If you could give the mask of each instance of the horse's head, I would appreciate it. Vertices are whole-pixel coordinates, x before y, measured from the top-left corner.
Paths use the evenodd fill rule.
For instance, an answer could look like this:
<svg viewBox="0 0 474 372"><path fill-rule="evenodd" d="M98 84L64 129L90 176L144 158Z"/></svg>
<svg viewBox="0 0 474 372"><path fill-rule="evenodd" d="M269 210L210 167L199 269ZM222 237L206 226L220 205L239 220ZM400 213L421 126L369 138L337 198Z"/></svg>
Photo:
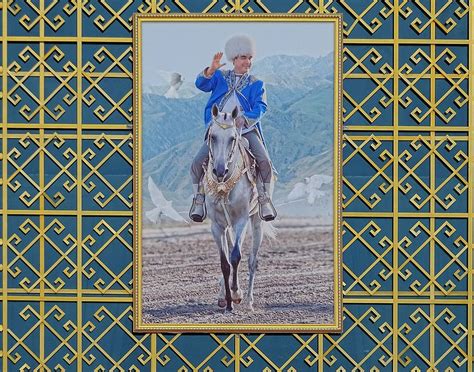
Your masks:
<svg viewBox="0 0 474 372"><path fill-rule="evenodd" d="M240 138L240 130L241 128L236 125L235 120L238 115L238 107L233 108L232 113L220 112L215 104L212 108L212 123L209 129L208 138L208 142L210 154L210 160L213 168L213 172L219 182L223 181L229 171L229 167L233 160L233 156Z"/></svg>

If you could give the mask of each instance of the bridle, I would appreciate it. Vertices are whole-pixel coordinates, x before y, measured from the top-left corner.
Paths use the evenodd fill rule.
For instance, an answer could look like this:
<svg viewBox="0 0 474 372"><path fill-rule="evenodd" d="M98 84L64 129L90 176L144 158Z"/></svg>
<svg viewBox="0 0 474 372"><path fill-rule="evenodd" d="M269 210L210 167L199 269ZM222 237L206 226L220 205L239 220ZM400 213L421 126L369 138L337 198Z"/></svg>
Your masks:
<svg viewBox="0 0 474 372"><path fill-rule="evenodd" d="M235 120L230 124L219 122L214 116L213 122L209 128L207 142L209 150L209 160L205 174L206 193L216 196L214 202L217 203L220 201L225 211L224 199L229 197L228 196L231 191L244 174L250 170L246 166L243 154L239 159L235 160L235 155L238 150L242 155L241 139L242 133L235 125ZM232 171L227 173L220 182L212 171L214 164L214 159L211 140L212 136L212 125L215 123L224 129L234 128L237 134L233 140L232 146L225 162L225 166L227 169L229 163L234 162Z"/></svg>
<svg viewBox="0 0 474 372"><path fill-rule="evenodd" d="M212 134L212 124L216 124L220 127L225 130L232 128L234 128L237 134L234 138L232 144L231 150L228 155L225 161L225 167L228 168L229 163L231 163L233 159L236 148L241 136L241 132L236 129L235 123L235 119L232 119L232 124L229 124L218 121L216 118L213 118L213 122L210 126L207 138L207 142L209 150L209 162L214 165L214 159L211 140Z"/></svg>

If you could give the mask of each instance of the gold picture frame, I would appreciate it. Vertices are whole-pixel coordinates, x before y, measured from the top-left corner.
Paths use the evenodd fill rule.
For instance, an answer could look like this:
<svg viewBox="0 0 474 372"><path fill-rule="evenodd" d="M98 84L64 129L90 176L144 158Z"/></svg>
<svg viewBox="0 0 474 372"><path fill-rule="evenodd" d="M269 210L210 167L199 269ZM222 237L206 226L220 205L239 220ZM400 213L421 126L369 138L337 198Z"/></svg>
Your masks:
<svg viewBox="0 0 474 372"><path fill-rule="evenodd" d="M342 331L342 285L341 196L342 122L342 16L338 14L274 14L135 14L133 20L133 48L134 64L133 83L134 121L133 125L134 163L134 184L133 195L134 199L133 220L134 251L133 282L134 332L183 332L216 333L220 332L289 333L338 333ZM143 192L145 185L143 168L144 164L143 157L144 140L143 129L143 66L145 62L142 42L144 35L143 26L154 22L166 25L206 23L219 25L224 28L231 23L247 23L263 22L311 24L329 23L333 31L333 90L332 103L333 101L332 134L333 143L332 152L333 170L332 193L332 235L333 249L332 256L333 270L332 274L333 312L332 322L318 324L301 322L291 323L243 323L157 322L144 322L142 310L143 306L143 217L144 213ZM214 303L217 314L222 311ZM163 50L163 55L173 51ZM216 254L216 267L219 265Z"/></svg>

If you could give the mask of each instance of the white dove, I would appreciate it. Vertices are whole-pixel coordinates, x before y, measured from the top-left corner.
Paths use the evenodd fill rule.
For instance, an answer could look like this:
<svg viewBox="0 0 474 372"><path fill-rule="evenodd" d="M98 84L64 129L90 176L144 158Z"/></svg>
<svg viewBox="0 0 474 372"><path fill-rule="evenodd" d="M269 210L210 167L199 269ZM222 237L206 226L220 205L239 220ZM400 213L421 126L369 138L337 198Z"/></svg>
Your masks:
<svg viewBox="0 0 474 372"><path fill-rule="evenodd" d="M148 179L148 188L152 201L156 208L146 212L147 218L154 223L158 223L163 214L164 215L176 221L189 223L172 207L172 201L166 200L160 189L159 189L150 176Z"/></svg>
<svg viewBox="0 0 474 372"><path fill-rule="evenodd" d="M179 89L183 83L183 80L181 74L175 72L171 74L170 81L170 86L166 93L163 95L167 98L171 98L175 99L180 98L178 92Z"/></svg>
<svg viewBox="0 0 474 372"><path fill-rule="evenodd" d="M304 182L297 182L287 197L288 200L295 200L301 198L306 198L308 203L312 205L316 200L325 197L325 192L319 189L325 184L330 184L332 181L332 176L324 175L317 175L317 174L310 177L305 177Z"/></svg>

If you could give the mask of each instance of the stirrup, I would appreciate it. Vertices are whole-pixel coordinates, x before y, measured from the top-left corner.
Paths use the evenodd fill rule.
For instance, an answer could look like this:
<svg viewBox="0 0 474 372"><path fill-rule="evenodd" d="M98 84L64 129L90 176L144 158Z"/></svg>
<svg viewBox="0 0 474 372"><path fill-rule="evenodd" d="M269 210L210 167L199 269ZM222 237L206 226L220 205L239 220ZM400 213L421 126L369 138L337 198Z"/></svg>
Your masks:
<svg viewBox="0 0 474 372"><path fill-rule="evenodd" d="M189 218L195 222L203 222L205 219L207 215L207 211L205 203L205 195L200 193L199 193L194 196L193 200L192 205L189 212Z"/></svg>
<svg viewBox="0 0 474 372"><path fill-rule="evenodd" d="M259 196L258 197L258 202L259 206L258 210L259 216L263 221L270 221L274 220L277 216L277 212L270 198L267 194L268 193L265 193ZM264 215L263 211L265 205L267 205L268 210Z"/></svg>

